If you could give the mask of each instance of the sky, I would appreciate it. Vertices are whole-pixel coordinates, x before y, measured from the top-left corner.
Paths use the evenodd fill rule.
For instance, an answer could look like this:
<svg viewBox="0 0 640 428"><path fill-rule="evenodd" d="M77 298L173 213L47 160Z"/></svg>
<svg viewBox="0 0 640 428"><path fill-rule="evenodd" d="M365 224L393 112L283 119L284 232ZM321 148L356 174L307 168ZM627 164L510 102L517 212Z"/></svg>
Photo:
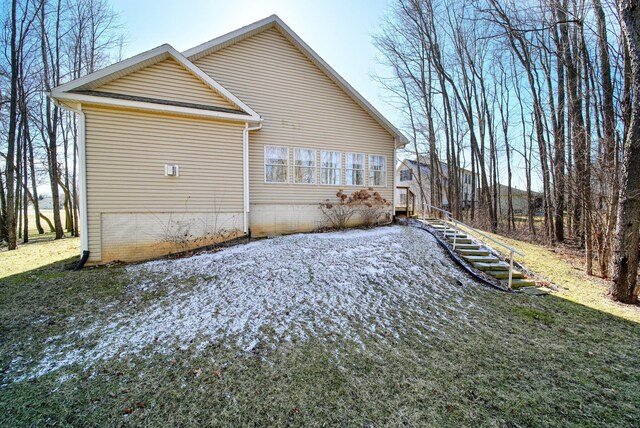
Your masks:
<svg viewBox="0 0 640 428"><path fill-rule="evenodd" d="M185 0L175 1L155 0L110 0L114 10L120 14L128 40L124 53L125 58L167 43L181 52L209 40L269 16L275 13L318 54L386 117L399 127L397 111L383 101L381 86L372 78L372 74L385 71L375 60L377 51L372 42L372 37L376 32L390 5L390 0L260 0Z"/></svg>

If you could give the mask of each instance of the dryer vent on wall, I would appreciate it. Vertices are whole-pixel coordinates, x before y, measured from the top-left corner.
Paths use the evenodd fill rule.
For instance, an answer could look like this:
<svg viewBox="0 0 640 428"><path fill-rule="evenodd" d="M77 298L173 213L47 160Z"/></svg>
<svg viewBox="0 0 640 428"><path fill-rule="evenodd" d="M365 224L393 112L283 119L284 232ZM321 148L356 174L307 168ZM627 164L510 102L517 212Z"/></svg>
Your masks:
<svg viewBox="0 0 640 428"><path fill-rule="evenodd" d="M179 176L179 166L176 164L166 164L165 167L165 176L168 176L175 177Z"/></svg>

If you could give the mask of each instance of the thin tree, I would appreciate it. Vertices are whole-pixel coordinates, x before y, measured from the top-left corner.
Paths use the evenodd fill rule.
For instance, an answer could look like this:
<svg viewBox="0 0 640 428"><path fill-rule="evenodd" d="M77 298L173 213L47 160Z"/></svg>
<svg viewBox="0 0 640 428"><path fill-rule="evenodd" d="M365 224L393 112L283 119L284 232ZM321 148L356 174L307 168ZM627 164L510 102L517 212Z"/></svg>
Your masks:
<svg viewBox="0 0 640 428"><path fill-rule="evenodd" d="M638 270L640 258L640 204L640 6L634 0L618 0L618 7L621 19L621 24L625 37L631 65L631 74L630 78L632 106L621 165L620 178L620 190L613 263L613 280L611 291L613 298L625 303L636 303L638 299Z"/></svg>

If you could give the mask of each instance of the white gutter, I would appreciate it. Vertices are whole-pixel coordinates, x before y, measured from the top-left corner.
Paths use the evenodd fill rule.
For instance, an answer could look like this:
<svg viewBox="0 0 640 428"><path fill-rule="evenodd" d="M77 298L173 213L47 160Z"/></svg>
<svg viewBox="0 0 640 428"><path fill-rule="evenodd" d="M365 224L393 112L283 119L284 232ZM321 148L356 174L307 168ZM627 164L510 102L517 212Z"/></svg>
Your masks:
<svg viewBox="0 0 640 428"><path fill-rule="evenodd" d="M161 104L144 101L123 100L113 98L82 94L72 93L59 93L50 97L55 96L57 101L63 101L66 103L82 103L102 106L126 108L164 113L169 113L226 120L238 122L258 122L261 117L239 113L232 113L215 111L196 108Z"/></svg>
<svg viewBox="0 0 640 428"><path fill-rule="evenodd" d="M88 220L87 191L86 163L85 114L82 110L82 106L79 102L76 109L66 105L62 105L55 99L51 97L54 103L60 108L72 111L79 116L78 131L78 155L79 169L78 173L79 183L79 191L80 217L81 227L80 231L81 249L81 256L85 251L89 251Z"/></svg>
<svg viewBox="0 0 640 428"><path fill-rule="evenodd" d="M243 231L245 234L249 232L248 221L248 214L250 211L249 186L249 132L260 130L262 127L262 123L255 127L249 127L249 123L245 123L245 127L243 130Z"/></svg>

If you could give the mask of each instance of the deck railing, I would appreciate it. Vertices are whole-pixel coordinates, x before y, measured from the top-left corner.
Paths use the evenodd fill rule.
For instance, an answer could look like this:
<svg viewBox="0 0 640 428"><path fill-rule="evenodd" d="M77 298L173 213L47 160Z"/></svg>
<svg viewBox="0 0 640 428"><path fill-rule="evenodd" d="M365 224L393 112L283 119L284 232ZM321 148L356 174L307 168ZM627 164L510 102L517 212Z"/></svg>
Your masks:
<svg viewBox="0 0 640 428"><path fill-rule="evenodd" d="M509 264L508 287L511 291L512 287L514 254L518 254L524 258L525 254L495 239L465 223L455 219L451 212L426 204L429 210L434 210L443 214L445 218L444 224L445 228L445 237L448 230L447 224L452 222L454 232L453 237L453 241L452 245L455 252L458 232L458 227L460 226L467 230L467 233L476 234L506 249L509 253ZM424 211L423 213L423 221L424 219Z"/></svg>

